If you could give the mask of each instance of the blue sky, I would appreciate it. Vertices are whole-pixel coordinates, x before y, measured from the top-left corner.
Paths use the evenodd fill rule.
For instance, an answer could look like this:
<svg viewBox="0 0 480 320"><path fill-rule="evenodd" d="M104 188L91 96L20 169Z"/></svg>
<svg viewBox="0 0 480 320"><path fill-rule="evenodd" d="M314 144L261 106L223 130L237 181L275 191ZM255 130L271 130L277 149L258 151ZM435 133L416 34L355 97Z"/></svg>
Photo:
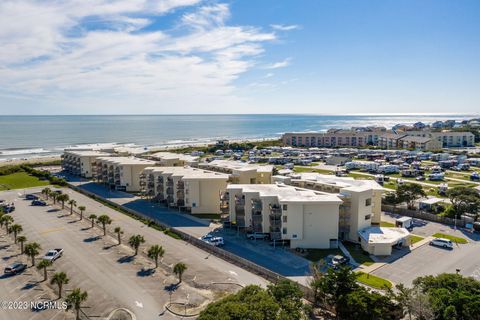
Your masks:
<svg viewBox="0 0 480 320"><path fill-rule="evenodd" d="M242 113L478 113L480 98L480 1L409 0L399 1L287 0L229 1L185 0L74 0L61 2L50 0L3 0L0 7L0 114L15 114Z"/></svg>

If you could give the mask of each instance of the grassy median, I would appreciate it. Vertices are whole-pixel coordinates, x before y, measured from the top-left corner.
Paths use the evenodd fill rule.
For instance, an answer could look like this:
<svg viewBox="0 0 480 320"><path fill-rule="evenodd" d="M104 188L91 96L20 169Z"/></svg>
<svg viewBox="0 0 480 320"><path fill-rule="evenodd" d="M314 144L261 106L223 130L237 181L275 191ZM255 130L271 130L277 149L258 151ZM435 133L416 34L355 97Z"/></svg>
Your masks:
<svg viewBox="0 0 480 320"><path fill-rule="evenodd" d="M438 238L442 238L450 240L453 242L460 244L465 244L468 242L465 238L459 237L454 236L442 233L436 233L431 236Z"/></svg>
<svg viewBox="0 0 480 320"><path fill-rule="evenodd" d="M424 239L424 237L419 236L415 235L411 235L410 237L411 243L412 244L416 243Z"/></svg>
<svg viewBox="0 0 480 320"><path fill-rule="evenodd" d="M384 289L393 287L391 282L387 280L374 275L369 274L361 272L357 272L359 273L356 273L357 279L357 281L364 284L372 287L378 289Z"/></svg>

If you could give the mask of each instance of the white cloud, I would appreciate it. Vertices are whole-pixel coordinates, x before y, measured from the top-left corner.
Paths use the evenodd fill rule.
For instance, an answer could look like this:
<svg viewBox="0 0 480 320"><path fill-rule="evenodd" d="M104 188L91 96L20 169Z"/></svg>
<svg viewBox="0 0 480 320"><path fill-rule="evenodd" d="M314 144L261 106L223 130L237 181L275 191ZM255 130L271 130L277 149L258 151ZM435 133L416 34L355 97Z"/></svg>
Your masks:
<svg viewBox="0 0 480 320"><path fill-rule="evenodd" d="M271 64L264 67L266 69L275 69L282 68L286 67L290 65L291 58L287 58L282 61L276 62Z"/></svg>
<svg viewBox="0 0 480 320"><path fill-rule="evenodd" d="M301 27L298 25L286 25L276 24L272 24L270 25L272 29L282 31L289 31L298 29Z"/></svg>
<svg viewBox="0 0 480 320"><path fill-rule="evenodd" d="M229 26L227 23L231 13L227 4L201 5L199 0L75 0L67 1L45 0L2 0L0 6L0 96L31 98L69 107L78 111L102 108L116 108L105 113L126 112L164 112L179 111L192 112L192 105L216 108L220 105L237 105L241 99L235 95L234 80L256 65L256 57L264 52L263 43L275 39L275 34L250 26ZM149 27L147 32L142 30L180 7L190 12L181 15L179 24L163 28ZM0 113L10 113L4 103L0 103Z"/></svg>

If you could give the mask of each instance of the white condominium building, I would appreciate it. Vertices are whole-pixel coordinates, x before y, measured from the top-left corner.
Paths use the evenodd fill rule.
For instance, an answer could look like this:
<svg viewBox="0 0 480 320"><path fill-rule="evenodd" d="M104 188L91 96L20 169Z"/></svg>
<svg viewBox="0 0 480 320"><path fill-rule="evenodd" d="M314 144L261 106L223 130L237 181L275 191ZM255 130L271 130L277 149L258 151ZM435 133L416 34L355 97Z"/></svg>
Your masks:
<svg viewBox="0 0 480 320"><path fill-rule="evenodd" d="M108 156L111 154L104 152L92 150L65 150L62 161L62 166L63 170L67 171L68 173L86 178L92 178L94 169L93 165L98 157Z"/></svg>
<svg viewBox="0 0 480 320"><path fill-rule="evenodd" d="M338 177L331 175L326 175L306 172L293 174L288 177L276 176L273 179L277 182L308 189L335 194L343 201L340 206L339 227L339 238L343 240L348 240L356 242L360 242L358 232L372 224L379 224L381 217L381 205L382 193L386 190L373 180L358 180L348 177Z"/></svg>
<svg viewBox="0 0 480 320"><path fill-rule="evenodd" d="M205 169L228 174L230 178L229 182L236 184L270 184L273 170L273 165L261 165L229 160L214 160L210 162L199 163L199 167Z"/></svg>
<svg viewBox="0 0 480 320"><path fill-rule="evenodd" d="M149 159L156 160L158 165L163 166L171 167L178 166L196 166L198 163L200 157L177 153L167 152L158 152L149 156Z"/></svg>
<svg viewBox="0 0 480 320"><path fill-rule="evenodd" d="M131 157L99 157L95 159L94 168L94 176L98 182L103 183L116 190L123 191L136 192L140 191L140 174L144 168L154 166L155 162L154 161Z"/></svg>
<svg viewBox="0 0 480 320"><path fill-rule="evenodd" d="M196 168L186 167L150 167L144 169L140 177L143 192L153 200L157 201L164 202L171 207L176 207L195 214L204 214L221 213L220 207L219 197L226 189L228 179L228 175L220 173L208 171Z"/></svg>
<svg viewBox="0 0 480 320"><path fill-rule="evenodd" d="M229 184L225 195L228 200L229 216L233 226L259 232L269 233L271 238L275 240L290 240L290 248L337 248L338 244L339 212L339 207L342 203L339 197L335 195L283 185L271 184Z"/></svg>

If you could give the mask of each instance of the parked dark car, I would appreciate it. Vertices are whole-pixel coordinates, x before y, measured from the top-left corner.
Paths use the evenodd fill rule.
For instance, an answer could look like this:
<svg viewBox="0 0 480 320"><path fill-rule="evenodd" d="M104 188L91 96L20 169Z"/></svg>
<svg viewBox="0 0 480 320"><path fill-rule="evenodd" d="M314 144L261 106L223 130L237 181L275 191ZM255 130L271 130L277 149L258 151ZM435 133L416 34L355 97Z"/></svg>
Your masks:
<svg viewBox="0 0 480 320"><path fill-rule="evenodd" d="M4 270L4 274L9 275L14 275L22 272L23 271L27 268L27 265L20 262L16 262L11 265L6 267Z"/></svg>
<svg viewBox="0 0 480 320"><path fill-rule="evenodd" d="M33 206L45 206L48 204L45 201L41 200L33 200L31 204Z"/></svg>
<svg viewBox="0 0 480 320"><path fill-rule="evenodd" d="M335 269L341 266L346 265L350 262L350 259L347 257L340 255L330 255L326 257L327 263L327 264L329 267L333 267Z"/></svg>
<svg viewBox="0 0 480 320"><path fill-rule="evenodd" d="M40 198L36 195L32 194L27 194L25 197L26 200L37 200Z"/></svg>
<svg viewBox="0 0 480 320"><path fill-rule="evenodd" d="M13 212L14 210L15 212L15 207L13 203L12 204L4 206L3 208L3 212L8 214L9 213Z"/></svg>

